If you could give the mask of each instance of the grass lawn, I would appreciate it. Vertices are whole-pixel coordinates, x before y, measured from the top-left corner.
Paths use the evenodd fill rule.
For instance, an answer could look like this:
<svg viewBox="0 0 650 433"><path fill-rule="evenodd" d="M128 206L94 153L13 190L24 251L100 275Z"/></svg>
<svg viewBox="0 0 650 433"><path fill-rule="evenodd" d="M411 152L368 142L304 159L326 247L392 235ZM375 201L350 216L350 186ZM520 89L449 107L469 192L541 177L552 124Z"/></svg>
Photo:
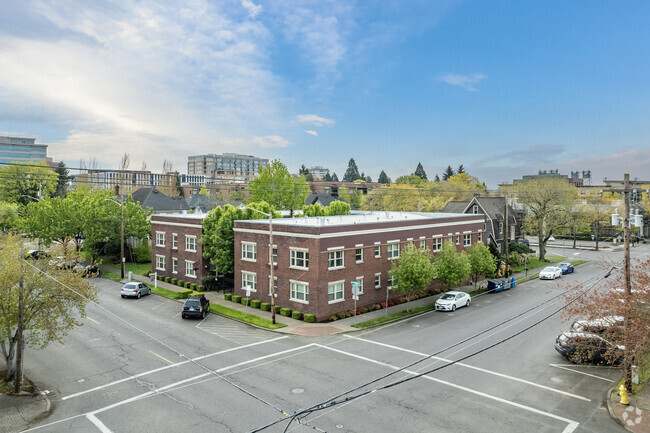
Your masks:
<svg viewBox="0 0 650 433"><path fill-rule="evenodd" d="M643 359L640 364L639 369L639 384L632 384L632 390L633 394L640 392L650 379L650 352L648 352Z"/></svg>
<svg viewBox="0 0 650 433"><path fill-rule="evenodd" d="M389 314L385 316L380 317L352 325L353 327L360 328L364 328L388 322L395 320L401 319L419 314L428 311L435 309L435 301L433 303L410 309L408 313L406 310Z"/></svg>
<svg viewBox="0 0 650 433"><path fill-rule="evenodd" d="M287 325L280 323L273 324L271 320L252 315L248 313L226 307L218 304L210 303L210 311L240 321L269 329L276 329L288 326Z"/></svg>

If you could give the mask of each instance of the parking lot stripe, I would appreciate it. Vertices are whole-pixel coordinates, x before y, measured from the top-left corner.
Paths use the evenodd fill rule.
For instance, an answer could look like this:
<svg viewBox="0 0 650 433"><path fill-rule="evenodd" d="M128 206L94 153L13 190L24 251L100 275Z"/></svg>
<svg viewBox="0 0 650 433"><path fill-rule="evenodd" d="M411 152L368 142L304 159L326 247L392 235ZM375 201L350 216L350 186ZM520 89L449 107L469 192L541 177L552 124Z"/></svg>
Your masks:
<svg viewBox="0 0 650 433"><path fill-rule="evenodd" d="M555 419L567 423L567 425L562 433L570 433L574 432L580 423L548 412L508 400L460 385L426 375L420 377L464 391L506 404L534 413ZM403 370L399 367L366 357L327 346L316 344L319 347L369 362L396 370L400 370L411 375L421 375L417 371Z"/></svg>
<svg viewBox="0 0 650 433"><path fill-rule="evenodd" d="M171 365L162 367L144 372L102 385L64 397L60 400L65 400L73 398L108 387L144 376L166 370L167 369L175 367L191 362L197 361L222 354L262 344L274 342L283 339L288 338L288 336L282 336L270 340L252 343L244 346L240 346L232 348L206 355L204 355L178 363Z"/></svg>
<svg viewBox="0 0 650 433"><path fill-rule="evenodd" d="M592 401L588 398L584 397L553 388L523 379L515 377L467 364L458 361L455 365L462 367L471 369L492 375L505 378L514 381L519 382L542 389L585 401ZM345 335L346 337L357 340L378 345L389 348L413 354L424 357L429 357L429 354L422 353L399 347L352 336ZM449 363L454 362L448 359L434 356L431 356L430 359L434 359L438 361Z"/></svg>
<svg viewBox="0 0 650 433"><path fill-rule="evenodd" d="M86 418L92 422L102 433L112 433L112 431L105 426L94 414L90 413L86 414Z"/></svg>
<svg viewBox="0 0 650 433"><path fill-rule="evenodd" d="M101 323L93 319L88 316L86 316L87 319L99 325Z"/></svg>
<svg viewBox="0 0 650 433"><path fill-rule="evenodd" d="M588 373L587 373L572 369L573 368L568 368L564 366L555 364L549 364L550 366L562 369L581 374L587 376L595 378L609 382L612 382L612 379L599 376Z"/></svg>

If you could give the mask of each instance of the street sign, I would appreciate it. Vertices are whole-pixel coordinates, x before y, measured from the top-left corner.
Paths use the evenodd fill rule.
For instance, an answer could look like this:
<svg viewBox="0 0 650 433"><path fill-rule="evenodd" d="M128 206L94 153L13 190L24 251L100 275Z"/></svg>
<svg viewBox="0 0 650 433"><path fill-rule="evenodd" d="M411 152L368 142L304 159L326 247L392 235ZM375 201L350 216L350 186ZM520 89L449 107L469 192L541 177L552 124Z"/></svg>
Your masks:
<svg viewBox="0 0 650 433"><path fill-rule="evenodd" d="M361 284L359 281L351 281L352 287L352 292L353 298L355 301L357 300L361 290L360 288Z"/></svg>

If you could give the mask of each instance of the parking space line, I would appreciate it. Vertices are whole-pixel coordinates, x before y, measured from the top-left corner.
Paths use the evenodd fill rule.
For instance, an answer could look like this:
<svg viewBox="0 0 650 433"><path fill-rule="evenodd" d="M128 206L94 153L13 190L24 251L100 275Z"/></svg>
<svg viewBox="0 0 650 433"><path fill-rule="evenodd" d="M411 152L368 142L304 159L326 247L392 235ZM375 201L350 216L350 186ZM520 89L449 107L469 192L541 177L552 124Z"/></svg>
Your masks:
<svg viewBox="0 0 650 433"><path fill-rule="evenodd" d="M86 414L86 418L92 422L102 433L111 433L113 432L104 425L94 414L90 413Z"/></svg>
<svg viewBox="0 0 650 433"><path fill-rule="evenodd" d="M588 398L573 394L523 379L489 370L471 365L460 362L454 364L461 367L462 367L471 369L510 380L523 383L535 387L585 401L592 401ZM389 348L413 354L424 357L429 357L429 354L422 353L399 347L352 336L346 335L346 337L357 340L378 345ZM447 363L454 362L445 358L433 356L431 359Z"/></svg>
<svg viewBox="0 0 650 433"><path fill-rule="evenodd" d="M613 380L612 379L587 373L572 369L573 368L568 368L564 366L555 364L549 364L550 366L566 370L580 374L591 377L595 378L609 382L613 382Z"/></svg>
<svg viewBox="0 0 650 433"><path fill-rule="evenodd" d="M555 419L567 423L567 425L561 433L570 433L574 432L580 423L563 417L512 401L459 385L423 374L422 378L446 385L464 391L506 404L534 413ZM315 344L319 347L372 363L390 368L394 370L399 370L411 375L421 375L417 372L408 370L401 370L401 368L376 360L352 353L319 344Z"/></svg>
<svg viewBox="0 0 650 433"><path fill-rule="evenodd" d="M144 376L162 371L191 362L197 361L211 357L231 352L233 351L247 348L262 344L269 343L288 338L288 336L282 336L270 340L252 343L247 345L232 348L206 355L204 355L188 360L177 363L173 365L166 366L144 372L102 385L83 391L63 397L61 400L65 400L73 398L108 387Z"/></svg>
<svg viewBox="0 0 650 433"><path fill-rule="evenodd" d="M101 323L97 321L88 316L86 316L87 319L99 325Z"/></svg>

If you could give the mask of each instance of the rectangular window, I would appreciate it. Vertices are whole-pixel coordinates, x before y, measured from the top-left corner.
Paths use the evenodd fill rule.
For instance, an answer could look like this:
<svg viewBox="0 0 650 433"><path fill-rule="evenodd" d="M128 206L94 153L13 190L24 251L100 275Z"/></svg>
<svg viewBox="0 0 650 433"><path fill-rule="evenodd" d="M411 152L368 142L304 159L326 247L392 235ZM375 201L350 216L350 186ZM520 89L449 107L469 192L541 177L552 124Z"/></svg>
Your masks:
<svg viewBox="0 0 650 433"><path fill-rule="evenodd" d="M160 255L156 255L156 269L165 271L165 256Z"/></svg>
<svg viewBox="0 0 650 433"><path fill-rule="evenodd" d="M336 269L343 268L344 266L344 253L343 249L338 251L333 251L328 253L328 268L331 269Z"/></svg>
<svg viewBox="0 0 650 433"><path fill-rule="evenodd" d="M248 288L250 288L254 293L256 290L257 281L257 277L256 273L242 271L241 276L242 274L242 282L241 287L244 291Z"/></svg>
<svg viewBox="0 0 650 433"><path fill-rule="evenodd" d="M356 263L362 263L363 261L363 249L361 248L356 248L355 251L355 257Z"/></svg>
<svg viewBox="0 0 650 433"><path fill-rule="evenodd" d="M156 246L160 246L164 247L165 245L165 232L156 232Z"/></svg>
<svg viewBox="0 0 650 433"><path fill-rule="evenodd" d="M272 249L272 257L273 263L276 267L278 262L278 260L277 262L278 256L278 250L276 245L274 245Z"/></svg>
<svg viewBox="0 0 650 433"><path fill-rule="evenodd" d="M464 247L471 246L471 234L464 234Z"/></svg>
<svg viewBox="0 0 650 433"><path fill-rule="evenodd" d="M503 222L499 222L499 226L498 224L499 230L499 234L503 234Z"/></svg>
<svg viewBox="0 0 650 433"><path fill-rule="evenodd" d="M480 232L478 234L478 241L481 242L483 241L483 234L484 233Z"/></svg>
<svg viewBox="0 0 650 433"><path fill-rule="evenodd" d="M344 300L344 281L337 281L339 282L328 283L328 303L332 303L339 302Z"/></svg>
<svg viewBox="0 0 650 433"><path fill-rule="evenodd" d="M380 258L381 256L381 247L379 246L375 246L374 253L375 258Z"/></svg>
<svg viewBox="0 0 650 433"><path fill-rule="evenodd" d="M460 235L456 235L455 238L455 243L456 245L460 245Z"/></svg>
<svg viewBox="0 0 650 433"><path fill-rule="evenodd" d="M275 282L273 289L271 286L271 280L270 276L268 277L269 283L269 296L273 295L272 294L272 290L274 289L277 297L277 277L274 276L274 284Z"/></svg>
<svg viewBox="0 0 650 433"><path fill-rule="evenodd" d="M473 205L472 209L473 213L474 214L478 214L478 205Z"/></svg>
<svg viewBox="0 0 650 433"><path fill-rule="evenodd" d="M186 236L185 239L185 247L186 251L192 252L196 252L196 236Z"/></svg>
<svg viewBox="0 0 650 433"><path fill-rule="evenodd" d="M178 235L177 233L173 233L172 236L172 249L177 249L178 247Z"/></svg>
<svg viewBox="0 0 650 433"><path fill-rule="evenodd" d="M381 273L377 273L376 272L374 281L375 283L375 288L380 288L381 286Z"/></svg>
<svg viewBox="0 0 650 433"><path fill-rule="evenodd" d="M358 294L361 295L364 293L364 277L357 277L356 280L359 284Z"/></svg>
<svg viewBox="0 0 650 433"><path fill-rule="evenodd" d="M296 281L290 281L290 300L305 303L309 303L309 287L308 283Z"/></svg>
<svg viewBox="0 0 650 433"><path fill-rule="evenodd" d="M426 241L424 240L420 240L420 248L421 250L425 250L426 248Z"/></svg>
<svg viewBox="0 0 650 433"><path fill-rule="evenodd" d="M178 273L178 259L176 258L172 258L172 273Z"/></svg>
<svg viewBox="0 0 650 433"><path fill-rule="evenodd" d="M242 260L252 261L256 261L256 244L254 243L246 242L242 242L242 246L241 255Z"/></svg>
<svg viewBox="0 0 650 433"><path fill-rule="evenodd" d="M387 247L387 256L389 260L398 259L399 257L399 247L400 247L399 243L395 243L393 244L389 244Z"/></svg>
<svg viewBox="0 0 650 433"><path fill-rule="evenodd" d="M443 241L443 237L433 238L433 251L436 252L440 251L442 247Z"/></svg>
<svg viewBox="0 0 650 433"><path fill-rule="evenodd" d="M185 272L186 276L195 278L196 276L196 272L194 268L195 262L193 261L185 261Z"/></svg>
<svg viewBox="0 0 650 433"><path fill-rule="evenodd" d="M388 279L387 286L389 290L393 288L395 284L395 280L393 276L389 273Z"/></svg>
<svg viewBox="0 0 650 433"><path fill-rule="evenodd" d="M309 254L308 250L302 249L298 249L290 248L290 268L308 269L309 265Z"/></svg>

